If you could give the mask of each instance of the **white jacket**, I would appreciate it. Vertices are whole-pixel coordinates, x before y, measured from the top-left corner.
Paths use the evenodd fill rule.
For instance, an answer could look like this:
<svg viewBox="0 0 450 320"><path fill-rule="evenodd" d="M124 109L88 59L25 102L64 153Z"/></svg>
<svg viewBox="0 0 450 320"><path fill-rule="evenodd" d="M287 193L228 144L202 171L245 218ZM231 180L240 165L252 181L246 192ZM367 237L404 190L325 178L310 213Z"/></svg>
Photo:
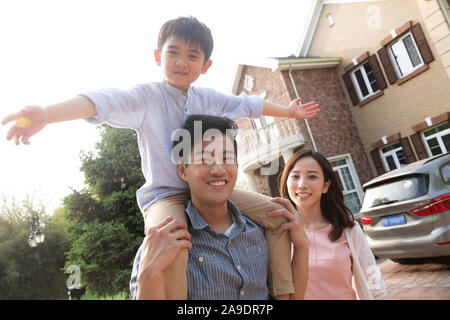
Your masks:
<svg viewBox="0 0 450 320"><path fill-rule="evenodd" d="M356 222L354 228L345 228L344 231L353 259L352 267L353 271L353 282L359 299L365 300L382 299L386 296L387 293L385 283L382 278L381 273L377 265L373 254L366 238L358 223Z"/></svg>

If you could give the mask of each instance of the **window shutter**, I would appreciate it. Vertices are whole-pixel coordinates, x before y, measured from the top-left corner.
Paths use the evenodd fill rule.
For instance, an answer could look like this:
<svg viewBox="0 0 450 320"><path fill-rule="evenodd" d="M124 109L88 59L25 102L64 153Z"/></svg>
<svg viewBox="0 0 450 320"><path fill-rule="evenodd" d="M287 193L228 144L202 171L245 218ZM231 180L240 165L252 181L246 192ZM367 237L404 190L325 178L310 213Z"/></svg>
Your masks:
<svg viewBox="0 0 450 320"><path fill-rule="evenodd" d="M384 47L379 50L378 51L378 55L382 63L387 76L388 80L391 85L395 83L398 79L398 78L388 54L387 49L388 48Z"/></svg>
<svg viewBox="0 0 450 320"><path fill-rule="evenodd" d="M387 84L382 71L378 62L378 60L376 57L376 55L372 54L374 55L369 56L368 63L369 61L370 66L374 73L374 76L381 91L387 87Z"/></svg>
<svg viewBox="0 0 450 320"><path fill-rule="evenodd" d="M426 64L434 60L434 57L428 44L422 29L419 23L413 25L411 29L414 38L421 55L424 63Z"/></svg>
<svg viewBox="0 0 450 320"><path fill-rule="evenodd" d="M359 99L357 95L356 90L351 79L349 71L343 75L343 79L348 92L350 96L352 102L354 106L358 104L359 103Z"/></svg>
<svg viewBox="0 0 450 320"><path fill-rule="evenodd" d="M408 138L406 137L400 140L404 154L406 158L407 164L412 163L416 161L416 158L412 150L411 145Z"/></svg>
<svg viewBox="0 0 450 320"><path fill-rule="evenodd" d="M385 169L384 168L379 154L377 149L373 150L370 153L378 175L385 173Z"/></svg>
<svg viewBox="0 0 450 320"><path fill-rule="evenodd" d="M411 140L412 141L416 152L419 158L419 160L428 158L428 155L426 151L425 147L421 138L420 133L416 133L416 134L410 136Z"/></svg>

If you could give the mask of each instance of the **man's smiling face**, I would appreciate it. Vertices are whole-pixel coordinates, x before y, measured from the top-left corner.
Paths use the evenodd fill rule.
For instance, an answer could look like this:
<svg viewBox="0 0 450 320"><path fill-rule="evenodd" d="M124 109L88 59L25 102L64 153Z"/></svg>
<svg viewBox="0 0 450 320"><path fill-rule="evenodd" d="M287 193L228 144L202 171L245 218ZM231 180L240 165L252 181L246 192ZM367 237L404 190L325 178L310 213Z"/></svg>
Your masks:
<svg viewBox="0 0 450 320"><path fill-rule="evenodd" d="M194 146L191 151L189 164L182 163L177 166L180 177L188 183L190 188L191 198L195 206L202 204L209 206L223 205L229 198L232 192L237 178L238 170L237 157L231 139L226 135L222 134L212 142L208 141L197 142L202 144L201 148Z"/></svg>

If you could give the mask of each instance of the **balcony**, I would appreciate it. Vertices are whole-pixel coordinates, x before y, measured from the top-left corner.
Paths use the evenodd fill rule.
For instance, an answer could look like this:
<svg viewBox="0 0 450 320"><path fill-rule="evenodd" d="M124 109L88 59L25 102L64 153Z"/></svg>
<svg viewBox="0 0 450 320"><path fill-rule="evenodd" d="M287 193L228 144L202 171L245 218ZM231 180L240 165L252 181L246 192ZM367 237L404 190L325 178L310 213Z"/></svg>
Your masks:
<svg viewBox="0 0 450 320"><path fill-rule="evenodd" d="M239 131L238 140L238 153L240 166L243 171L252 171L270 163L274 160L279 158L282 154L292 150L297 147L305 143L305 139L301 131L298 120L294 119L282 118L263 127L256 130Z"/></svg>

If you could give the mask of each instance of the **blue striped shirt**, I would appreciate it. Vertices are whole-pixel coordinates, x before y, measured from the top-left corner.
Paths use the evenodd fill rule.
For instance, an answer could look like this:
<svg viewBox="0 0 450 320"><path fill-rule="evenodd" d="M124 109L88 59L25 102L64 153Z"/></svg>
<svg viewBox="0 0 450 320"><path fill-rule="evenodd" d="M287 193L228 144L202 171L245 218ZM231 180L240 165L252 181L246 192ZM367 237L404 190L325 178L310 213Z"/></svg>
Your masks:
<svg viewBox="0 0 450 320"><path fill-rule="evenodd" d="M188 229L191 234L193 246L189 253L187 274L188 290L188 299L193 300L258 300L267 299L269 294L267 281L268 263L268 251L263 230L249 219L241 215L238 208L229 200L228 207L234 221L234 227L228 237L214 230L204 220L190 201L188 201L186 211L188 219ZM137 289L137 276L141 251L139 247L134 263L130 284L131 298L136 299Z"/></svg>
<svg viewBox="0 0 450 320"><path fill-rule="evenodd" d="M103 89L99 91L82 93L94 103L97 115L86 120L92 123L96 124L105 122L113 127L134 129L136 131L141 160L142 171L146 182L136 193L138 205L142 212L151 204L168 196L188 191L188 185L178 176L175 163L171 158L172 143L171 138L173 131L182 127L187 117L193 114L201 114L227 117L233 120L240 117L251 118L259 118L262 114L262 100L257 96L249 96L245 94L238 96L223 94L212 89L191 86L186 92L171 86L165 81L138 85L128 90L114 89Z"/></svg>

